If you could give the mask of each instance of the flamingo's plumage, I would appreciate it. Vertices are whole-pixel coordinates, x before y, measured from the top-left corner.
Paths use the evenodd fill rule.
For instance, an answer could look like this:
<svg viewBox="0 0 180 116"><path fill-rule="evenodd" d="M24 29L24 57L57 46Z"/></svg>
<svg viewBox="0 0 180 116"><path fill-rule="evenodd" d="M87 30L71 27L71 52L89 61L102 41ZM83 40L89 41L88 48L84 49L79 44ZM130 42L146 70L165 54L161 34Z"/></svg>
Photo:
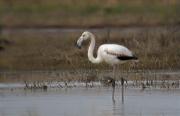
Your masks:
<svg viewBox="0 0 180 116"><path fill-rule="evenodd" d="M113 44L104 44L100 46L98 50L98 54L100 54L100 55L103 60L104 61L109 64L113 65L116 64L123 63L129 60L133 60L137 59L132 53L130 50L125 47L121 45Z"/></svg>
<svg viewBox="0 0 180 116"><path fill-rule="evenodd" d="M137 60L137 56L136 58L131 51L127 48L124 46L116 44L104 44L99 47L97 53L97 58L94 58L93 53L95 45L95 38L93 34L87 31L85 31L81 36L77 42L77 45L80 47L83 41L89 39L91 39L90 48L89 46L88 55L89 60L93 63L96 63L105 62L112 65L119 64L120 62L120 64L125 62L129 60Z"/></svg>
<svg viewBox="0 0 180 116"><path fill-rule="evenodd" d="M109 64L113 65L114 69L113 67L113 77L115 76L114 74L115 68L115 64L123 63L129 60L137 60L137 56L136 58L131 51L127 48L124 46L116 44L104 44L99 47L97 52L97 56L96 59L93 55L94 50L95 46L95 36L91 33L87 31L86 31L84 32L83 32L79 39L78 38L77 45L80 49L81 47L81 45L84 40L90 39L90 45L88 51L88 58L92 63L96 63L105 62ZM112 98L113 102L115 102L114 97L115 85L116 84L112 84L113 89ZM115 83L115 81L113 82Z"/></svg>

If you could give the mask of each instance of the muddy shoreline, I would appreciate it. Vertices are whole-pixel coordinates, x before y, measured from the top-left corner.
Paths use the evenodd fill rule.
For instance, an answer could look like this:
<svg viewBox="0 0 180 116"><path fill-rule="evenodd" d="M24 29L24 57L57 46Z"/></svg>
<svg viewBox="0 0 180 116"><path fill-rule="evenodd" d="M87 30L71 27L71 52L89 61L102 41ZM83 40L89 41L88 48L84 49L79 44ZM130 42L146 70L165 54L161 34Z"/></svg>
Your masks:
<svg viewBox="0 0 180 116"><path fill-rule="evenodd" d="M49 88L64 88L85 87L111 87L111 84L106 83L108 78L112 76L112 74L111 70L57 70L55 71L6 71L0 72L1 81L0 82L0 88L11 88L9 89L21 88L33 90L36 89L41 89L43 90ZM180 87L180 72L179 70L175 71L170 71L164 70L154 71L146 70L148 71L143 70L145 71L122 71L116 72L116 78L115 76L116 83L116 87L121 87L121 78L125 79L125 87L131 88L152 89L152 88L157 89L179 89Z"/></svg>

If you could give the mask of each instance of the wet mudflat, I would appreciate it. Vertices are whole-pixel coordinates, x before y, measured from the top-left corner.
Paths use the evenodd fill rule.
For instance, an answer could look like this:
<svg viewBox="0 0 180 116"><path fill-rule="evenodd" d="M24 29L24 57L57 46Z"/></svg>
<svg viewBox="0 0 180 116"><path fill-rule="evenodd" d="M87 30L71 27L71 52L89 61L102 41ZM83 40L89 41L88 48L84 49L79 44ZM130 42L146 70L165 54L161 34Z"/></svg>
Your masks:
<svg viewBox="0 0 180 116"><path fill-rule="evenodd" d="M92 88L78 87L76 88L61 88L63 89L58 88L48 89L47 91L37 90L30 90L18 89L12 90L0 89L0 116L180 116L180 89L146 89L143 91L137 88L125 88L125 100L123 105L121 99L121 88L116 88L115 98L117 102L114 104L111 99L111 95L112 89L109 87L96 87Z"/></svg>

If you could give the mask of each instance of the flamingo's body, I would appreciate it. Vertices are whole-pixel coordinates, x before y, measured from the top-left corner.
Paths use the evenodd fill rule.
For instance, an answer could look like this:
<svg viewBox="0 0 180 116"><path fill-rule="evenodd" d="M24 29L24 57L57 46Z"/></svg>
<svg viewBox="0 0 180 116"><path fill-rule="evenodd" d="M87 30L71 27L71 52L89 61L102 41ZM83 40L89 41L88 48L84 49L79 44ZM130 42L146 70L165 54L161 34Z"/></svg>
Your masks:
<svg viewBox="0 0 180 116"><path fill-rule="evenodd" d="M119 64L124 63L129 60L137 60L137 56L136 58L129 49L121 45L115 44L104 44L99 47L97 52L97 56L95 59L93 55L95 44L95 38L93 34L87 31L86 31L84 32L83 32L81 36L78 40L77 42L77 46L80 48L83 41L89 39L91 40L90 45L88 51L88 56L89 60L93 63L98 63L105 62L111 65Z"/></svg>
<svg viewBox="0 0 180 116"><path fill-rule="evenodd" d="M126 61L136 59L138 59L134 56L133 56L132 52L128 49L125 47L121 45L113 44L104 44L100 46L98 50L98 53L97 53L101 60L107 63L112 65L125 63Z"/></svg>
<svg viewBox="0 0 180 116"><path fill-rule="evenodd" d="M97 55L96 59L93 55L94 50L95 46L95 36L90 32L86 31L84 32L83 32L79 39L78 38L77 45L80 49L81 47L81 45L84 40L86 40L90 39L90 45L88 51L88 59L93 63L98 63L105 62L113 66L114 67L113 70L113 76L114 78L115 65L117 64L121 64L127 62L125 61L133 60L137 60L137 56L136 58L131 51L127 48L124 46L116 44L104 44L99 47L97 53ZM114 88L113 90L113 102L114 100Z"/></svg>

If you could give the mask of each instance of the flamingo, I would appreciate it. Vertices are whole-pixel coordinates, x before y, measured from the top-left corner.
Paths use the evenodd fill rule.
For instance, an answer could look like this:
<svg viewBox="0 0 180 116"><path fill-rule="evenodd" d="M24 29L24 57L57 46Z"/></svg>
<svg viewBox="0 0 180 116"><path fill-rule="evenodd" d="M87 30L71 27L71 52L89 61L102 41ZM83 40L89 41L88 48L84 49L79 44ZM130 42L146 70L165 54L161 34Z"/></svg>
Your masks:
<svg viewBox="0 0 180 116"><path fill-rule="evenodd" d="M77 45L78 49L79 47L80 49L83 42L83 41L90 40L90 45L88 51L88 59L93 63L99 63L104 62L111 65L113 68L113 78L115 81L115 69L116 65L125 63L126 62L132 60L138 60L138 58L126 47L122 45L114 44L104 44L100 46L99 47L97 53L97 57L95 58L93 54L95 46L95 35L92 33L88 31L84 31L77 41L76 45ZM112 84L113 89L112 100L115 101L114 98L115 85L113 81L111 80Z"/></svg>

